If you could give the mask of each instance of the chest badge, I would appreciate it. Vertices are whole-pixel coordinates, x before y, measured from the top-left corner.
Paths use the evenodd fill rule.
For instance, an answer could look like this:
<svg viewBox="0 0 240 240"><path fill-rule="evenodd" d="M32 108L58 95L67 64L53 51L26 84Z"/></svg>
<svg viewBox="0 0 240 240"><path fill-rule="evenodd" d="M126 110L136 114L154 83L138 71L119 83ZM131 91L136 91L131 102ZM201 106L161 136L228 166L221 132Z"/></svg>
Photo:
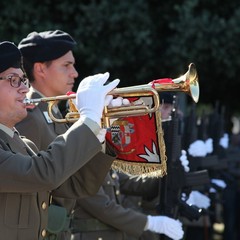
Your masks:
<svg viewBox="0 0 240 240"><path fill-rule="evenodd" d="M53 123L52 119L50 118L48 112L46 111L44 111L43 114L48 124L49 123Z"/></svg>

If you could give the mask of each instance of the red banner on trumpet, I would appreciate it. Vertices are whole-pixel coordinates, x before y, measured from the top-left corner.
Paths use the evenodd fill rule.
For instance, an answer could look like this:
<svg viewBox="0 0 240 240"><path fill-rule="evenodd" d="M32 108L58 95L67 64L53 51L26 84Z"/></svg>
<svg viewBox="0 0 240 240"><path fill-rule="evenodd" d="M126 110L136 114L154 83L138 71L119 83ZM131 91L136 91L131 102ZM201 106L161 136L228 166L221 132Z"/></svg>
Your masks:
<svg viewBox="0 0 240 240"><path fill-rule="evenodd" d="M115 160L112 167L116 170L124 172L128 174L141 176L160 177L164 176L166 173L166 164L165 147L161 125L161 120L160 111L157 112L140 116L123 117L113 120L106 136L107 141L115 150L117 154L117 160ZM147 105L152 103L151 97L142 97L143 102ZM131 102L132 99L128 98Z"/></svg>

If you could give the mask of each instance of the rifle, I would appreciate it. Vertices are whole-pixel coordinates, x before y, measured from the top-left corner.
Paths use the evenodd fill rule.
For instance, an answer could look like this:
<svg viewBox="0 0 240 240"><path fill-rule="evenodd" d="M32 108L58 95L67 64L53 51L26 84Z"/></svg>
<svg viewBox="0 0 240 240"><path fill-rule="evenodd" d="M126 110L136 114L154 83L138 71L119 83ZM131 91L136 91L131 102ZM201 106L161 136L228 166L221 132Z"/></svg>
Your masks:
<svg viewBox="0 0 240 240"><path fill-rule="evenodd" d="M197 124L196 109L196 104L194 103L193 102L190 109L190 113L184 119L184 131L182 135L182 143L183 149L187 149L191 143L197 139L197 133L198 135L197 127L196 122Z"/></svg>
<svg viewBox="0 0 240 240"><path fill-rule="evenodd" d="M159 214L168 216L176 219L180 215L184 216L191 220L196 219L200 217L202 213L200 209L194 206L190 206L181 200L181 195L183 190L189 189L189 191L194 187L204 184L209 183L208 172L203 170L204 171L189 174L185 173L180 161L178 160L180 156L181 152L181 136L182 138L181 125L182 121L179 117L177 110L177 103L176 98L173 104L172 116L171 121L167 121L163 122L162 126L164 131L164 138L166 145L167 164L168 174L161 179L160 184L160 199L158 207L157 205L157 210ZM165 236L161 236L160 234L160 239L169 239Z"/></svg>
<svg viewBox="0 0 240 240"><path fill-rule="evenodd" d="M208 119L207 115L206 115L204 110L203 110L201 115L200 118L200 122L197 126L198 130L198 139L200 139L204 141L207 140L208 136Z"/></svg>
<svg viewBox="0 0 240 240"><path fill-rule="evenodd" d="M228 163L227 152L220 144L220 140L223 136L225 132L225 106L219 106L218 100L215 104L215 108L209 119L209 135L213 140L213 153L217 156L219 160L218 164L215 168L215 170L222 170L226 171L228 167Z"/></svg>
<svg viewBox="0 0 240 240"><path fill-rule="evenodd" d="M224 118L225 108L222 108L222 110L220 114L219 111L219 103L220 102L216 101L215 106L213 113L209 115L209 121L208 134L213 140L213 153L219 155L221 146L220 148L219 141L222 136L223 136L224 132Z"/></svg>

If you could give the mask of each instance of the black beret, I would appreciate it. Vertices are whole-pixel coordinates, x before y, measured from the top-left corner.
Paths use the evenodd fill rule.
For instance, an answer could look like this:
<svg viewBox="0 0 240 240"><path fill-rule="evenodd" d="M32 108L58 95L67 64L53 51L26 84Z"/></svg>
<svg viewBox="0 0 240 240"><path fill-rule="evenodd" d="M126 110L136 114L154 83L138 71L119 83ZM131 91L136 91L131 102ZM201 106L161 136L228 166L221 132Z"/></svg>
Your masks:
<svg viewBox="0 0 240 240"><path fill-rule="evenodd" d="M33 32L31 33L19 43L18 47L21 51L24 58L33 63L36 62L42 62L54 60L62 56L72 49L76 43L74 39L68 34L60 30L54 30L56 31Z"/></svg>
<svg viewBox="0 0 240 240"><path fill-rule="evenodd" d="M3 72L9 68L13 67L14 68L21 68L21 53L15 44L11 42L5 41L1 42L0 43L0 73Z"/></svg>

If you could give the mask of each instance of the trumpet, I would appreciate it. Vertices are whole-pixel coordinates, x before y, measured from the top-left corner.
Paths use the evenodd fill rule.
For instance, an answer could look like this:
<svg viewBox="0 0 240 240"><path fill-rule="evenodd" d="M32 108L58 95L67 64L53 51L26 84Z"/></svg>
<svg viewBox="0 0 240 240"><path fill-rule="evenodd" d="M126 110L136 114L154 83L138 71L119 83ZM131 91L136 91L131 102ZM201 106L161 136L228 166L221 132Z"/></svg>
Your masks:
<svg viewBox="0 0 240 240"><path fill-rule="evenodd" d="M151 83L147 84L140 85L120 88L116 88L108 93L109 94L115 97L131 98L132 97L143 97L152 96L154 105L151 107L144 105L135 105L116 107L111 108L107 107L104 108L103 117L104 126L109 127L109 119L114 118L134 116L144 115L148 114L153 113L159 110L160 104L159 96L158 92L167 91L179 91L184 92L188 94L192 97L193 101L197 103L199 99L199 89L198 76L196 68L194 63L190 63L188 67L188 71L183 75L177 78L173 79L169 78L168 81L162 82L161 79L152 81ZM35 99L25 99L25 105L36 105L42 102L48 102L48 112L49 116L54 122L61 123L71 123L77 121L80 117L77 109L73 107L72 99L76 99L76 94L69 95L63 95L51 97L46 97ZM52 108L61 100L69 100L69 105L73 110L66 114L65 118L61 119L55 118L52 112Z"/></svg>

